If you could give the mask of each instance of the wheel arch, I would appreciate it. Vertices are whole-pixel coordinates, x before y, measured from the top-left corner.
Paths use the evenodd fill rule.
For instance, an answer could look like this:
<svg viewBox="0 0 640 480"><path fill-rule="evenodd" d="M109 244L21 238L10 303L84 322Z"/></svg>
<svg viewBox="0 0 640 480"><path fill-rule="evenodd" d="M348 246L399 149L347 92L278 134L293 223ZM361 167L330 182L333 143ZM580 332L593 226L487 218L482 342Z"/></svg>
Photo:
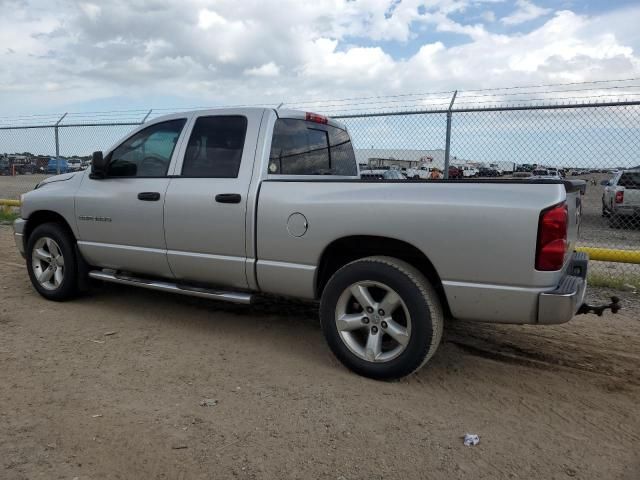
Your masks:
<svg viewBox="0 0 640 480"><path fill-rule="evenodd" d="M366 257L383 255L400 259L405 261L419 270L430 282L437 292L446 316L452 316L447 299L439 274L430 259L419 249L408 242L390 237L365 235L356 235L339 238L330 243L324 250L319 261L315 285L316 298L320 298L327 283L334 273L343 266L353 261Z"/></svg>
<svg viewBox="0 0 640 480"><path fill-rule="evenodd" d="M75 233L65 218L58 213L50 210L39 210L30 214L25 226L23 240L26 248L30 235L36 227L45 223L57 223L63 226L67 230L74 240L76 239Z"/></svg>

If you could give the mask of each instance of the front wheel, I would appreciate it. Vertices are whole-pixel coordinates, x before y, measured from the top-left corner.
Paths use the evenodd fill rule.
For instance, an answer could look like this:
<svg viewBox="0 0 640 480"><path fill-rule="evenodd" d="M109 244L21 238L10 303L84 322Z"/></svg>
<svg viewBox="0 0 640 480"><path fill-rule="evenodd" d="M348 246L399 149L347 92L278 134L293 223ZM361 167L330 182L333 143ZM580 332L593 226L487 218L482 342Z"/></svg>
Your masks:
<svg viewBox="0 0 640 480"><path fill-rule="evenodd" d="M50 300L61 301L74 297L78 292L78 282L77 261L74 250L74 241L70 233L62 225L55 223L47 223L36 227L29 237L27 244L27 269L34 288L44 297Z"/></svg>
<svg viewBox="0 0 640 480"><path fill-rule="evenodd" d="M443 313L437 293L422 273L404 261L390 257L378 256L357 260L344 266L333 275L325 287L321 300L320 315L323 332L332 351L345 366L361 375L377 379L395 379L409 374L417 370L433 356L441 340L443 327Z"/></svg>

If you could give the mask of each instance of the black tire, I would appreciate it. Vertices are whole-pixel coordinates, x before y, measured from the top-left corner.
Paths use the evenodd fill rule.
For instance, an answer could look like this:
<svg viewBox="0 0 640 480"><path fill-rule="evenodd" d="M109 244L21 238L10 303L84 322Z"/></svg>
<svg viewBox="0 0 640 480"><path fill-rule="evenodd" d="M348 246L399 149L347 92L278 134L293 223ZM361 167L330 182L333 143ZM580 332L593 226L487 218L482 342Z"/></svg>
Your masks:
<svg viewBox="0 0 640 480"><path fill-rule="evenodd" d="M320 307L320 316L323 332L331 350L344 365L356 373L371 378L388 380L403 377L419 369L433 356L442 338L443 326L443 312L437 293L422 273L404 261L392 257L376 256L357 260L346 265L337 271L328 282L323 292ZM364 359L354 353L345 343L340 335L336 322L336 309L341 295L351 286L358 282L377 282L389 287L399 295L410 315L411 331L408 342L401 353L396 357L384 362L376 362Z"/></svg>
<svg viewBox="0 0 640 480"><path fill-rule="evenodd" d="M78 286L78 264L75 252L75 240L65 227L57 223L46 223L36 227L29 236L26 249L27 267L29 276L33 286L40 295L49 300L58 301L62 301L70 299L74 297L79 293ZM59 248L64 260L64 267L61 281L58 287L49 289L45 288L38 280L34 271L33 260L34 248L40 239L49 238L55 241Z"/></svg>

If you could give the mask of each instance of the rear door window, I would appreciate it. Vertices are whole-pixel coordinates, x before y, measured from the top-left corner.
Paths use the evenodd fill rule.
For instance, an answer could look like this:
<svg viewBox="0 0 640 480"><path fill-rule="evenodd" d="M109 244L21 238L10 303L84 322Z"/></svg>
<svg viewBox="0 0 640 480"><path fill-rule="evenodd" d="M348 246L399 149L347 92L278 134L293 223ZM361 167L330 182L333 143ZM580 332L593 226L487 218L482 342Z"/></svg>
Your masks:
<svg viewBox="0 0 640 480"><path fill-rule="evenodd" d="M356 160L348 133L340 128L297 119L278 119L275 124L269 163L269 173L274 174L297 175L331 175L352 176L356 175Z"/></svg>
<svg viewBox="0 0 640 480"><path fill-rule="evenodd" d="M193 128L186 151L182 169L182 176L188 177L223 178L237 178L240 166L247 129L247 118L243 116L209 116L197 118Z"/></svg>

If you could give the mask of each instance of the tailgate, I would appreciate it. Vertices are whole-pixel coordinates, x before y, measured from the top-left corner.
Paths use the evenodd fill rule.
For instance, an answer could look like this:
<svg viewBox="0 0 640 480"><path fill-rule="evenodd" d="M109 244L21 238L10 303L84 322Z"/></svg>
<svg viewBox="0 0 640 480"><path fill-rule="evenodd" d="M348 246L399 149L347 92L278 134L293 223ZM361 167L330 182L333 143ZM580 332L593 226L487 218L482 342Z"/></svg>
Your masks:
<svg viewBox="0 0 640 480"><path fill-rule="evenodd" d="M571 254L575 249L577 240L579 235L579 231L582 215L582 197L586 188L586 182L581 180L572 180L564 182L567 195L568 223L567 239L568 241L568 254L567 259L571 258Z"/></svg>
<svg viewBox="0 0 640 480"><path fill-rule="evenodd" d="M623 205L631 207L640 207L640 188L636 188L622 187L621 190L623 190Z"/></svg>
<svg viewBox="0 0 640 480"><path fill-rule="evenodd" d="M621 176L618 181L618 190L623 191L623 198L622 205L629 207L640 207L640 171L636 170L626 170Z"/></svg>

